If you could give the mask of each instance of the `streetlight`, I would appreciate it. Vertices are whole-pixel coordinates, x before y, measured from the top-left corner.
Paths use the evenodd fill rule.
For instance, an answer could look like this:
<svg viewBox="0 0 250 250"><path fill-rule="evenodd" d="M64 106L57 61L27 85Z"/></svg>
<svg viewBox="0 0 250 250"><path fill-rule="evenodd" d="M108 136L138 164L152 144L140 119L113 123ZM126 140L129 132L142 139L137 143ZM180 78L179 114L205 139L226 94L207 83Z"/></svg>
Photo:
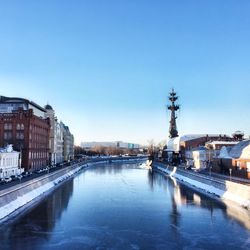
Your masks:
<svg viewBox="0 0 250 250"><path fill-rule="evenodd" d="M211 178L211 172L212 168L211 163L211 149L212 149L210 145L207 145L204 147L208 149L208 162L209 174Z"/></svg>
<svg viewBox="0 0 250 250"><path fill-rule="evenodd" d="M230 168L229 170L230 178L230 182L232 178L232 168Z"/></svg>

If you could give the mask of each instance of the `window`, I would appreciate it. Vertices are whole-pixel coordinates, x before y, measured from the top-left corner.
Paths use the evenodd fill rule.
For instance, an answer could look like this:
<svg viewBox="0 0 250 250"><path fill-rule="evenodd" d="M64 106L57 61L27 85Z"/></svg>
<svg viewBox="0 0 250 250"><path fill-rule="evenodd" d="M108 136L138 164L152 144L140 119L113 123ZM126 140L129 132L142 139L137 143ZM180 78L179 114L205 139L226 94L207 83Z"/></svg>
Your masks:
<svg viewBox="0 0 250 250"><path fill-rule="evenodd" d="M10 123L5 123L4 126L4 130L12 130L12 124Z"/></svg>
<svg viewBox="0 0 250 250"><path fill-rule="evenodd" d="M22 139L24 139L24 135L23 132L17 132L16 135L16 139L24 140Z"/></svg>
<svg viewBox="0 0 250 250"><path fill-rule="evenodd" d="M24 130L24 124L22 122L21 126L21 130Z"/></svg>
<svg viewBox="0 0 250 250"><path fill-rule="evenodd" d="M12 132L4 132L4 138L5 140L9 140L12 139Z"/></svg>
<svg viewBox="0 0 250 250"><path fill-rule="evenodd" d="M19 123L17 123L16 128L16 130L20 130L21 127Z"/></svg>

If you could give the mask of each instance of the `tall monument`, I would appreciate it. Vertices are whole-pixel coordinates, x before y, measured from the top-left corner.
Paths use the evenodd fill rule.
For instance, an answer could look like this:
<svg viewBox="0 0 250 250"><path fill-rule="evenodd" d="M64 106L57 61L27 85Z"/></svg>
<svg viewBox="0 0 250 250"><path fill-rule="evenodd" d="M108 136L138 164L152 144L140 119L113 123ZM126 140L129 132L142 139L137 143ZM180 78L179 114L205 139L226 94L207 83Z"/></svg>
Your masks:
<svg viewBox="0 0 250 250"><path fill-rule="evenodd" d="M180 107L176 102L178 99L178 97L174 89L171 90L173 91L169 93L169 97L168 97L171 103L171 104L167 106L168 110L172 111L171 112L171 115L169 131L169 137L172 138L178 137L178 134L176 122L177 117L175 113L176 111L180 109Z"/></svg>

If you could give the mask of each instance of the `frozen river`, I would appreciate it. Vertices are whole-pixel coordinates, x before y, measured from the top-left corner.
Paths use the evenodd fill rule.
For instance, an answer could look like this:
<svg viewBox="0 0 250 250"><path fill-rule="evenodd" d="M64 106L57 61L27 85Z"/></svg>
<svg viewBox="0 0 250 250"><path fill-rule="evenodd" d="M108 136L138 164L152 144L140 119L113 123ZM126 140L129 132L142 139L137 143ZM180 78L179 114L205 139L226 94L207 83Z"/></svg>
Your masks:
<svg viewBox="0 0 250 250"><path fill-rule="evenodd" d="M37 206L15 221L0 228L0 249L61 249L163 249L250 249L250 230L240 220L234 219L226 207L185 187L180 185L173 180L158 173L152 173L138 164L111 164L109 165L100 165L84 171L62 185Z"/></svg>

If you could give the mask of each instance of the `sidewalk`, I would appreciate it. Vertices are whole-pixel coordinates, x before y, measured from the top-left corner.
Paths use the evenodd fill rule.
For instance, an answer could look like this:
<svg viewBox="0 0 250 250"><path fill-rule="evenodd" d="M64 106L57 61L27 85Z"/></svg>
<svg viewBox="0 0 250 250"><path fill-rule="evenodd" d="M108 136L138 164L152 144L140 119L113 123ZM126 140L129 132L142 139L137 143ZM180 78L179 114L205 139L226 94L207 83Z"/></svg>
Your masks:
<svg viewBox="0 0 250 250"><path fill-rule="evenodd" d="M250 180L248 179L246 179L238 177L231 176L230 178L230 176L217 173L213 173L212 171L211 175L216 177L225 179L230 181L234 181L243 183L250 184Z"/></svg>
<svg viewBox="0 0 250 250"><path fill-rule="evenodd" d="M237 177L225 175L217 173L211 172L211 175L209 171L210 170L195 171L191 170L187 170L185 165L184 164L180 164L177 168L182 169L180 170L191 172L202 175L209 177L211 177L215 178L219 180L226 180L234 182L243 184L250 185L250 180L248 179ZM167 168L167 164L165 163L161 163L164 164Z"/></svg>

